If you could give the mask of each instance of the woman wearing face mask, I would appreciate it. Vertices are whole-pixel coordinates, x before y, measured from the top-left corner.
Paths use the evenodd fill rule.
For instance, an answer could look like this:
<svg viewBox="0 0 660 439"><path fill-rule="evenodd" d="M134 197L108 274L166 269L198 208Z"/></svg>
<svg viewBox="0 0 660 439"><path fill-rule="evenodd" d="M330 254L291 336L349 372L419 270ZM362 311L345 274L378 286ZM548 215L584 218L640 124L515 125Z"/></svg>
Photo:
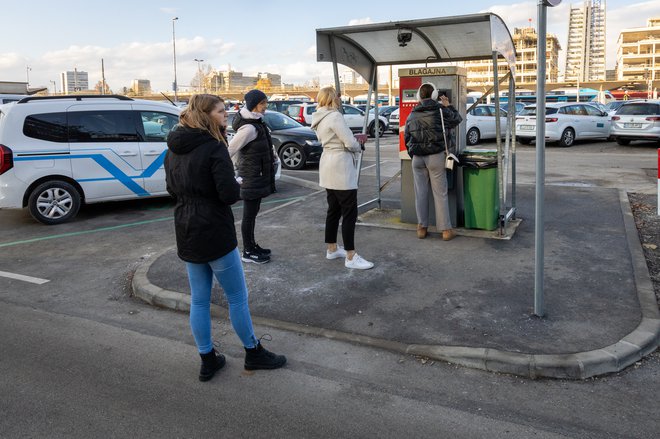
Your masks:
<svg viewBox="0 0 660 439"><path fill-rule="evenodd" d="M168 191L176 200L174 219L178 255L186 264L191 292L190 325L202 362L199 377L200 381L209 381L225 363L225 357L214 350L212 339L210 310L212 281L215 275L223 290L229 305L230 320L246 351L244 368L248 370L280 368L286 363L286 357L268 352L255 337L248 305L248 292L238 247L231 205L239 200L239 185L235 179L233 166L227 149L225 134L227 116L223 100L215 95L201 94L192 96L188 106L181 112L179 123L168 135L168 150L164 163Z"/></svg>

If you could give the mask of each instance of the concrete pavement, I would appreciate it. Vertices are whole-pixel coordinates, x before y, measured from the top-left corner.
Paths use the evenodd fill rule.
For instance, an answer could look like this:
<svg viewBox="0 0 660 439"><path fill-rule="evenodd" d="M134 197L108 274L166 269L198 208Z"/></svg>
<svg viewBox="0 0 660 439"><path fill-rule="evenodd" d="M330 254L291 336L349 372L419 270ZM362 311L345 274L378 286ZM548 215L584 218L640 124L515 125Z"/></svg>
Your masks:
<svg viewBox="0 0 660 439"><path fill-rule="evenodd" d="M616 189L546 186L545 251L545 298L547 315L543 318L533 317L534 273L534 186L520 184L517 191L518 227L510 240L488 239L473 231L460 230L458 238L444 243L435 232L423 241L416 238L413 225L404 225L396 221L398 183L389 186L382 212L362 211L356 234L357 252L376 264L373 270L357 271L345 269L341 260L326 261L323 234L326 204L324 194L313 182L284 177L280 185L282 202L264 206L257 222L257 239L262 246L273 249L272 261L266 265L244 264L250 292L250 304L255 324L275 327L303 334L333 338L492 371L532 377L583 378L622 370L656 349L660 340L660 315L626 195ZM190 298L184 264L177 258L174 246L147 260L137 271L132 282L135 295L155 305L187 312ZM226 315L226 302L217 286L213 298L215 314ZM374 186L365 179L359 192L360 202L371 198Z"/></svg>

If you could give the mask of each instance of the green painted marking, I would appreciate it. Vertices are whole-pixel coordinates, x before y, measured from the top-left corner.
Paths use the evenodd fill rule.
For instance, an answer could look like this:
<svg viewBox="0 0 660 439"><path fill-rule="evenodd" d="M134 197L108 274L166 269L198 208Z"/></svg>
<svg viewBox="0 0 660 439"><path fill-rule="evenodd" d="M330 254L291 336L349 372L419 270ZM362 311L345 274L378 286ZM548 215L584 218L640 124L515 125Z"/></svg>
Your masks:
<svg viewBox="0 0 660 439"><path fill-rule="evenodd" d="M126 224L82 231L59 234L30 239L4 243L0 243L0 248L23 244L31 243L46 240L77 236L94 233L117 230L129 227L165 221L173 220L173 216L164 217L156 219L140 221ZM304 198L305 197L292 197L290 198L273 200L262 203L263 204L281 203ZM235 209L242 209L243 205L232 208Z"/></svg>

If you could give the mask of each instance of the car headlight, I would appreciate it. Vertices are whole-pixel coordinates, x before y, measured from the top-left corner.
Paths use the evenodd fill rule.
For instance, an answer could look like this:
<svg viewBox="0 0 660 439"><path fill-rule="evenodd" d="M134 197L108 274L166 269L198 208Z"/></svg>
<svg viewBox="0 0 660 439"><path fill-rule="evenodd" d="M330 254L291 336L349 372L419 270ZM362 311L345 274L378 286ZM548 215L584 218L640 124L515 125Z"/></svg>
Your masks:
<svg viewBox="0 0 660 439"><path fill-rule="evenodd" d="M321 142L318 140L306 140L305 143L310 146L316 147L317 146L321 146Z"/></svg>

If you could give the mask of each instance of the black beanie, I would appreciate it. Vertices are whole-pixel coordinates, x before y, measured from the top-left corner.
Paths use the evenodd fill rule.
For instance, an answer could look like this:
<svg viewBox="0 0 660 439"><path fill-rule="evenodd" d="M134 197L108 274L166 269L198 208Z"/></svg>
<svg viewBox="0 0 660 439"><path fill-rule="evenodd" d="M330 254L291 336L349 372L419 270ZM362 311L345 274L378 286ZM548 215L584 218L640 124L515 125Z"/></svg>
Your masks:
<svg viewBox="0 0 660 439"><path fill-rule="evenodd" d="M244 97L246 108L251 111L261 102L268 99L267 98L266 94L261 91L257 89L253 89L246 93Z"/></svg>

